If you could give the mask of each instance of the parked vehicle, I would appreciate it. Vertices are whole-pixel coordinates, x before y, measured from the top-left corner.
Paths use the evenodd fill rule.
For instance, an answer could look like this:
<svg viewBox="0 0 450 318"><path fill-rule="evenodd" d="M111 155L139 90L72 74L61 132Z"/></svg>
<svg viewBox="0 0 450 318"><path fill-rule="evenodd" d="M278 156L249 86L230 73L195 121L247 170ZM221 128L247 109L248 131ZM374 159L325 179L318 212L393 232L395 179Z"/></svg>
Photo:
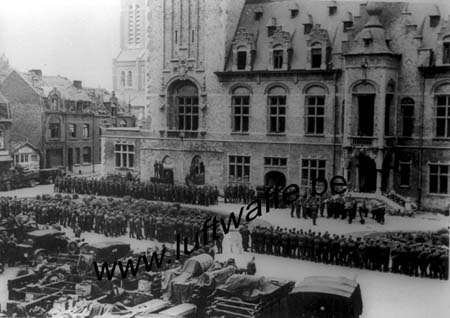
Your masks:
<svg viewBox="0 0 450 318"><path fill-rule="evenodd" d="M291 291L288 298L289 308L289 318L327 318L331 317L340 318L358 318L362 314L363 308L360 286L356 281L342 277L335 277L316 276L305 278L298 286Z"/></svg>
<svg viewBox="0 0 450 318"><path fill-rule="evenodd" d="M38 264L42 262L43 260L60 253L67 253L67 248L70 240L66 236L64 232L53 229L47 229L43 230L37 230L26 233L24 241L21 243L16 245L18 249L18 260L26 263Z"/></svg>
<svg viewBox="0 0 450 318"><path fill-rule="evenodd" d="M123 257L128 256L131 249L130 244L125 243L118 241L111 241L113 242L106 241L99 242L88 244L83 244L81 247L81 254L90 254L94 256L94 260L104 262L114 262Z"/></svg>

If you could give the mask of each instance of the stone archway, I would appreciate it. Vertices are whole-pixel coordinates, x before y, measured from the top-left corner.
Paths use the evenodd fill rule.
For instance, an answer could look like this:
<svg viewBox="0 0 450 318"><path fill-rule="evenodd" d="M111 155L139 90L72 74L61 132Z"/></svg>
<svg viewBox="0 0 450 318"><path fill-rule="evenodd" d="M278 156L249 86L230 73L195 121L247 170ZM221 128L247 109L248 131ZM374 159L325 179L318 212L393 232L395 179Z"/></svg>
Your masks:
<svg viewBox="0 0 450 318"><path fill-rule="evenodd" d="M286 185L286 177L282 172L276 171L270 171L266 173L264 178L264 182L266 186L270 186L275 185L281 187L285 187Z"/></svg>
<svg viewBox="0 0 450 318"><path fill-rule="evenodd" d="M197 155L195 156L194 156L191 162L188 175L186 177L186 182L187 184L200 185L204 185L205 183L205 165L201 157L202 156Z"/></svg>

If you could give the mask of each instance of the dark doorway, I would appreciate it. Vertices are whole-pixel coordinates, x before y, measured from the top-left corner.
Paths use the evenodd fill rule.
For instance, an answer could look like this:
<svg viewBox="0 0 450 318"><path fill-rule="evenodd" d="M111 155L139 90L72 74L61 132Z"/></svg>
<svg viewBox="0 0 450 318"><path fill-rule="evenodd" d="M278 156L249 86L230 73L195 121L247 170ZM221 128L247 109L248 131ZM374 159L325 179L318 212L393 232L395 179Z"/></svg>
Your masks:
<svg viewBox="0 0 450 318"><path fill-rule="evenodd" d="M374 103L375 95L362 95L358 97L358 136L373 136L374 130Z"/></svg>
<svg viewBox="0 0 450 318"><path fill-rule="evenodd" d="M359 165L358 169L359 175L359 180L360 192L376 192L377 175L377 171L375 161L370 158L366 156L359 156Z"/></svg>
<svg viewBox="0 0 450 318"><path fill-rule="evenodd" d="M74 165L73 158L73 148L69 148L68 151L68 167L69 171L73 171L73 163Z"/></svg>
<svg viewBox="0 0 450 318"><path fill-rule="evenodd" d="M275 185L279 187L285 187L286 185L286 178L284 174L280 172L276 171L271 171L265 174L265 184L266 186L270 186Z"/></svg>
<svg viewBox="0 0 450 318"><path fill-rule="evenodd" d="M382 176L381 191L385 192L392 189L389 189L389 182L391 166L392 158L392 154L390 153L388 154L387 154L383 162L382 169Z"/></svg>

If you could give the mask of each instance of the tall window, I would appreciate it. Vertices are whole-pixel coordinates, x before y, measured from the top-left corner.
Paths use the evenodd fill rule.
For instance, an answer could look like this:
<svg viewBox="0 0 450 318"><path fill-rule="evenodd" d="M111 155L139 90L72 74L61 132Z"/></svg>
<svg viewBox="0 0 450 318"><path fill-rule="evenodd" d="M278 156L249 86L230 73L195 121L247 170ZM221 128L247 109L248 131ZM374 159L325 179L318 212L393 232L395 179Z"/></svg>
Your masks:
<svg viewBox="0 0 450 318"><path fill-rule="evenodd" d="M238 51L237 54L237 69L240 70L245 70L247 65L247 52L245 51Z"/></svg>
<svg viewBox="0 0 450 318"><path fill-rule="evenodd" d="M121 74L121 86L124 87L125 87L126 83L126 76L124 71L122 71Z"/></svg>
<svg viewBox="0 0 450 318"><path fill-rule="evenodd" d="M134 145L125 143L116 143L115 146L116 168L133 168L134 166L134 158L135 154Z"/></svg>
<svg viewBox="0 0 450 318"><path fill-rule="evenodd" d="M450 137L450 95L438 95L436 98L436 137Z"/></svg>
<svg viewBox="0 0 450 318"><path fill-rule="evenodd" d="M132 72L130 71L128 71L127 80L127 85L130 87L133 85Z"/></svg>
<svg viewBox="0 0 450 318"><path fill-rule="evenodd" d="M401 105L402 125L402 136L412 136L412 135L414 131L414 111L415 105L414 101L410 98L403 98L401 101Z"/></svg>
<svg viewBox="0 0 450 318"><path fill-rule="evenodd" d="M273 52L273 68L276 69L281 69L283 66L283 53L284 53L282 49L274 49Z"/></svg>
<svg viewBox="0 0 450 318"><path fill-rule="evenodd" d="M311 49L311 67L314 68L320 68L322 63L322 48L320 44L317 43L313 45Z"/></svg>
<svg viewBox="0 0 450 318"><path fill-rule="evenodd" d="M4 149L5 145L5 133L4 131L0 131L0 149Z"/></svg>
<svg viewBox="0 0 450 318"><path fill-rule="evenodd" d="M89 125L87 124L83 124L82 129L82 134L83 138L89 138L90 136Z"/></svg>
<svg viewBox="0 0 450 318"><path fill-rule="evenodd" d="M80 148L75 148L75 164L78 164L78 166L81 162L81 152Z"/></svg>
<svg viewBox="0 0 450 318"><path fill-rule="evenodd" d="M444 42L443 45L443 64L450 64L450 39L448 36L447 38L448 42Z"/></svg>
<svg viewBox="0 0 450 318"><path fill-rule="evenodd" d="M250 178L250 156L240 156L232 155L234 156L229 156L229 181L232 182L249 182Z"/></svg>
<svg viewBox="0 0 450 318"><path fill-rule="evenodd" d="M308 89L306 99L306 133L309 134L319 134L319 135L324 133L325 109L325 92L321 87L315 86Z"/></svg>
<svg viewBox="0 0 450 318"><path fill-rule="evenodd" d="M433 194L449 194L449 169L450 165L438 164L429 164L429 192Z"/></svg>
<svg viewBox="0 0 450 318"><path fill-rule="evenodd" d="M302 162L302 168L301 183L302 187L311 187L314 180L316 180L319 178L325 178L325 174L326 162L325 160L311 159L303 159Z"/></svg>
<svg viewBox="0 0 450 318"><path fill-rule="evenodd" d="M68 125L69 127L69 137L74 138L78 137L77 136L76 129L76 125L74 124L70 124Z"/></svg>
<svg viewBox="0 0 450 318"><path fill-rule="evenodd" d="M194 131L198 130L199 126L199 101L196 87L190 84L188 84L180 87L177 91L177 95L176 99L178 112L178 129L181 130Z"/></svg>
<svg viewBox="0 0 450 318"><path fill-rule="evenodd" d="M60 138L60 123L55 121L56 122L50 122L49 124L49 128L50 138Z"/></svg>
<svg viewBox="0 0 450 318"><path fill-rule="evenodd" d="M83 150L83 163L91 163L91 148L89 147L84 147Z"/></svg>
<svg viewBox="0 0 450 318"><path fill-rule="evenodd" d="M249 128L249 122L250 96L248 89L242 87L238 87L233 91L232 102L232 128L233 132L248 132Z"/></svg>
<svg viewBox="0 0 450 318"><path fill-rule="evenodd" d="M269 133L285 133L286 109L286 93L284 89L278 86L273 88L269 92L268 100L269 124Z"/></svg>
<svg viewBox="0 0 450 318"><path fill-rule="evenodd" d="M410 185L410 178L411 166L411 162L399 162L400 178L400 186L405 187L409 187Z"/></svg>
<svg viewBox="0 0 450 318"><path fill-rule="evenodd" d="M134 14L133 5L131 5L129 6L128 15L128 43L130 44L134 44L135 39L134 38L135 33L134 32L135 25Z"/></svg>

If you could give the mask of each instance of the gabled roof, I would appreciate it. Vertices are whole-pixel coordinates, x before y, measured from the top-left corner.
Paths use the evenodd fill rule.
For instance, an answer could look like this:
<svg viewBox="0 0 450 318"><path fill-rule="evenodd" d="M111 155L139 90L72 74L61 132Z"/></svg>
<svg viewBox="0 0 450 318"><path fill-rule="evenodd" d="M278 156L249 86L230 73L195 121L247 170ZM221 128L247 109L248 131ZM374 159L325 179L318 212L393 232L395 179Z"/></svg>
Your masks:
<svg viewBox="0 0 450 318"><path fill-rule="evenodd" d="M30 143L31 142L25 141L21 141L23 142L19 142L13 143L11 145L11 153L13 153L26 146L30 147L31 148L37 152L40 153L39 149Z"/></svg>
<svg viewBox="0 0 450 318"><path fill-rule="evenodd" d="M319 24L321 30L328 33L332 53L346 53L347 47L342 42L354 39L363 29L369 18L365 8L368 2L348 1L288 0L247 0L241 14L237 30L245 29L246 33L259 34L256 43L256 53L253 65L253 71L264 71L268 69L270 52L269 47L270 40L268 36L267 26L276 21L276 26L281 26L283 31L289 32L292 37L292 48L291 69L306 69L308 52L307 51L309 35L304 32L304 24L311 24L316 28ZM403 12L408 11L408 23L420 26L424 24L420 31L423 37L422 46L431 47L435 45L441 27L430 27L429 17L440 11L442 21L446 20L450 12L450 5L446 4L403 2L381 2L380 5L383 9L383 14L378 18L388 38L400 29L402 23L407 23ZM343 22L349 20L350 16L353 20L353 29L344 33ZM228 55L225 71L232 71L232 58ZM290 10L295 3L298 8L298 15L292 18ZM336 3L336 12L330 16L329 7L331 3ZM264 12L259 20L255 20L255 10L260 10ZM371 35L379 38L379 33ZM233 52L228 48L227 52ZM424 20L428 22L423 24Z"/></svg>

